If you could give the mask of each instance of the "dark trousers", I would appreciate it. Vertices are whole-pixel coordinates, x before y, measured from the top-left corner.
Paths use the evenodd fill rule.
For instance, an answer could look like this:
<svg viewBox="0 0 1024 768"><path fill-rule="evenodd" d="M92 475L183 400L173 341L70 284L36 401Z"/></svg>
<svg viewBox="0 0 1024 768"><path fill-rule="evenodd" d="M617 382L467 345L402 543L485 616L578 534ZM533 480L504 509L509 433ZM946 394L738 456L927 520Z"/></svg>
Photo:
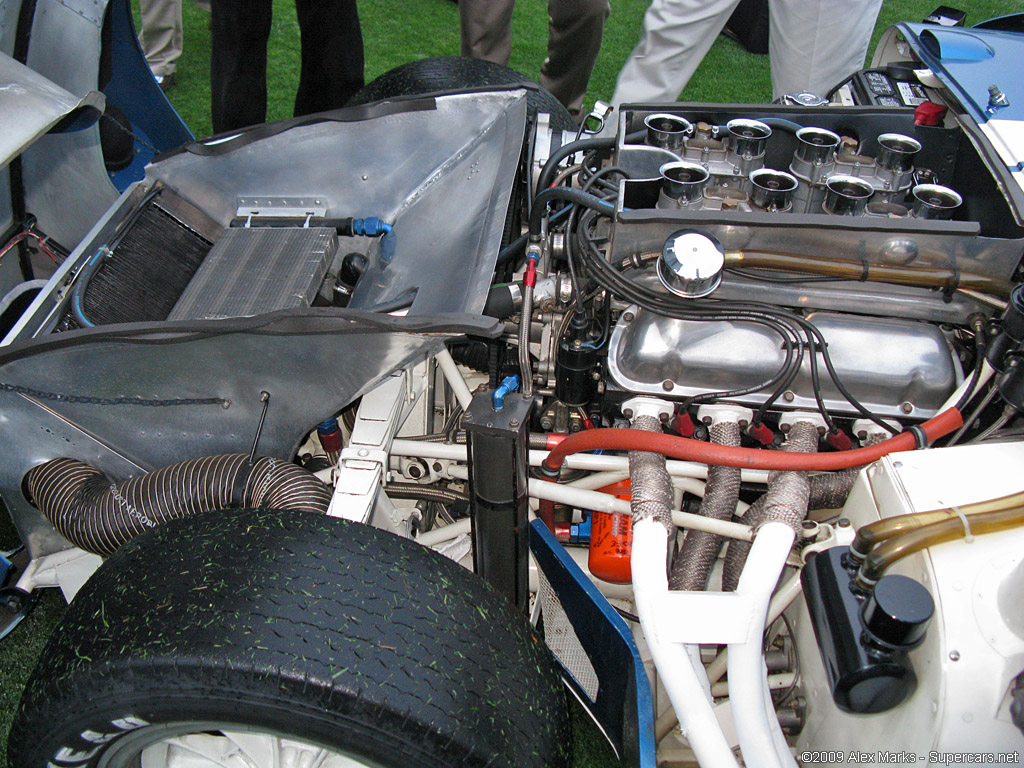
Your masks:
<svg viewBox="0 0 1024 768"><path fill-rule="evenodd" d="M266 117L267 89L266 83L267 45L271 29L272 0L211 0L211 93L213 130L218 133L265 122ZM301 72L294 113L299 116L341 107L363 86L363 47L356 0L295 0L301 38Z"/></svg>

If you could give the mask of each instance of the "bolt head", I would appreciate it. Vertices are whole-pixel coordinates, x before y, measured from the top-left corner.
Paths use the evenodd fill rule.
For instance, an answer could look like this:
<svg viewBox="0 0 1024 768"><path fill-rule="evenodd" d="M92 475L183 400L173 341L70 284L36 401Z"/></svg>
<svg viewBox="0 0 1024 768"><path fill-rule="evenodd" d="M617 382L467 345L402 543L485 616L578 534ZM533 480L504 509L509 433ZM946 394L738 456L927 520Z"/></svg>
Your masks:
<svg viewBox="0 0 1024 768"><path fill-rule="evenodd" d="M841 528L847 528L851 526L851 521L847 518L844 517L837 520L837 526Z"/></svg>
<svg viewBox="0 0 1024 768"><path fill-rule="evenodd" d="M662 388L667 392L672 391L675 387L675 383L670 380L665 380L662 384Z"/></svg>
<svg viewBox="0 0 1024 768"><path fill-rule="evenodd" d="M909 414L914 411L914 407L912 403L906 401L900 404L900 408L901 412L905 414Z"/></svg>
<svg viewBox="0 0 1024 768"><path fill-rule="evenodd" d="M622 315L622 322L631 322L635 319L635 315L631 312L627 312Z"/></svg>
<svg viewBox="0 0 1024 768"><path fill-rule="evenodd" d="M793 402L795 399L795 393L788 390L783 393L783 399L787 402Z"/></svg>
<svg viewBox="0 0 1024 768"><path fill-rule="evenodd" d="M628 419L632 419L633 417L633 413L632 409L623 409L623 416Z"/></svg>
<svg viewBox="0 0 1024 768"><path fill-rule="evenodd" d="M949 655L949 659L955 662L960 660L961 656L958 650L955 649L950 651Z"/></svg>

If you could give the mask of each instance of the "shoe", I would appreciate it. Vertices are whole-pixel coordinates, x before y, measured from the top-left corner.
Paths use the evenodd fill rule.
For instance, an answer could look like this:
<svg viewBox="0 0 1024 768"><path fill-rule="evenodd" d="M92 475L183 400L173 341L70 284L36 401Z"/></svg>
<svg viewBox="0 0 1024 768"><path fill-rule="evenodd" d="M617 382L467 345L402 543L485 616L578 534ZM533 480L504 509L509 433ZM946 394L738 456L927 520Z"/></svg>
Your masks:
<svg viewBox="0 0 1024 768"><path fill-rule="evenodd" d="M166 92L175 84L175 73L165 75L154 75L154 78L161 90L161 91Z"/></svg>

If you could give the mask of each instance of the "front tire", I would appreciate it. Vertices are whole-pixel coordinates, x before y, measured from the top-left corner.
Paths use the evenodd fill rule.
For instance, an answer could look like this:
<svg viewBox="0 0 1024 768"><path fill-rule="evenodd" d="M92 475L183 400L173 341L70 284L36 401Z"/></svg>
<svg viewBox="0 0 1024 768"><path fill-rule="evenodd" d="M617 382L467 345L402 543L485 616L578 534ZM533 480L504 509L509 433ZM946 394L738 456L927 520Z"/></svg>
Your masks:
<svg viewBox="0 0 1024 768"><path fill-rule="evenodd" d="M23 696L9 742L10 762L19 768L219 768L321 765L325 768L360 766L558 766L567 763L569 734L564 694L557 667L542 641L502 597L468 571L414 543L368 527L306 512L231 510L168 523L127 544L104 563L78 595L42 655ZM238 741L255 744L251 755L237 748Z"/></svg>

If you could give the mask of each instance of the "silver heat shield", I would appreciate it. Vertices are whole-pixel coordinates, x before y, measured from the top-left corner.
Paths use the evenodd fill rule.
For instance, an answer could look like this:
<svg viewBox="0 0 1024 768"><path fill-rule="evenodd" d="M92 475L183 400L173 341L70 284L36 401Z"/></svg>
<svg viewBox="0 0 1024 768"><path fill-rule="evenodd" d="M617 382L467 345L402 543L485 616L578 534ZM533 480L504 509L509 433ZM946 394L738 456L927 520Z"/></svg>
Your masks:
<svg viewBox="0 0 1024 768"><path fill-rule="evenodd" d="M612 334L607 369L614 384L626 391L678 398L743 388L768 379L782 366L786 355L781 338L767 327L745 322L711 321L686 321L660 317L633 307L622 315ZM920 322L829 313L815 313L806 318L815 324L826 340L830 356L840 380L870 411L887 416L926 418L933 416L957 384L957 369L944 334L935 326ZM809 360L806 355L800 372L776 407L787 409L816 410ZM853 414L854 410L835 388L819 353L818 368L824 402L831 412ZM772 388L736 399L746 404L758 406L770 395Z"/></svg>

